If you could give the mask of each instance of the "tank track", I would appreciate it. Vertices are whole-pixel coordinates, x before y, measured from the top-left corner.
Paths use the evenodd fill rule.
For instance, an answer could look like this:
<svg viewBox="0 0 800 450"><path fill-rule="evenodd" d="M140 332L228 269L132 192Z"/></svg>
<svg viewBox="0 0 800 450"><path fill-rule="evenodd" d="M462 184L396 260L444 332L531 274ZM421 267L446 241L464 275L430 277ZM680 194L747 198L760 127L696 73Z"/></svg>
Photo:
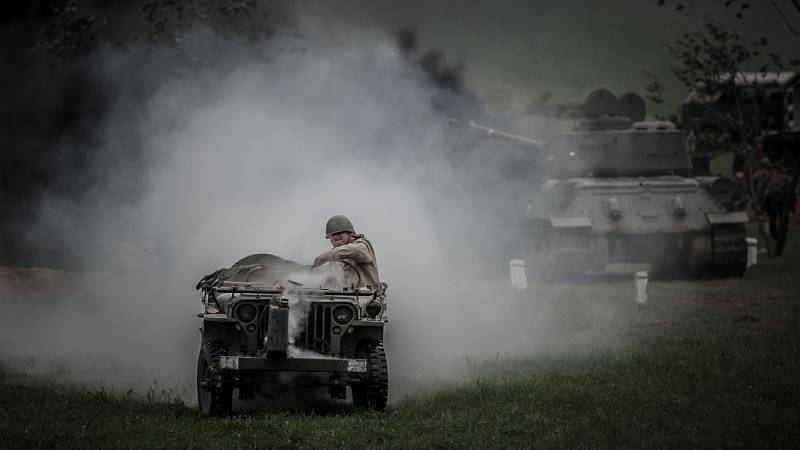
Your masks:
<svg viewBox="0 0 800 450"><path fill-rule="evenodd" d="M712 226L712 240L713 250L712 263L707 274L713 278L734 277L739 277L743 275L746 269L747 261L747 247L745 227L741 224L725 224Z"/></svg>

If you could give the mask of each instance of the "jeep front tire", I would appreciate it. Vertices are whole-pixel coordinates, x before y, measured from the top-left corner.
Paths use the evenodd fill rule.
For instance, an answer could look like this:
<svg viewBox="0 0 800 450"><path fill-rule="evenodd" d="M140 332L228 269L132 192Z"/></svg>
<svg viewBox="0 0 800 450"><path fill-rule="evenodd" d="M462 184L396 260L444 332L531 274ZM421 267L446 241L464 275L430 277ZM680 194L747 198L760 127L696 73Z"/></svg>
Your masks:
<svg viewBox="0 0 800 450"><path fill-rule="evenodd" d="M198 357L197 370L197 384L198 406L200 410L204 415L212 417L223 417L230 414L232 407L232 397L233 389L226 382L219 368L220 357L226 354L224 345L218 342L208 342L202 346Z"/></svg>
<svg viewBox="0 0 800 450"><path fill-rule="evenodd" d="M365 375L365 380L361 385L351 386L354 406L377 411L385 411L388 399L388 364L385 349L382 340L377 339L366 341L360 345L356 355L357 358L362 358L367 360L367 371Z"/></svg>

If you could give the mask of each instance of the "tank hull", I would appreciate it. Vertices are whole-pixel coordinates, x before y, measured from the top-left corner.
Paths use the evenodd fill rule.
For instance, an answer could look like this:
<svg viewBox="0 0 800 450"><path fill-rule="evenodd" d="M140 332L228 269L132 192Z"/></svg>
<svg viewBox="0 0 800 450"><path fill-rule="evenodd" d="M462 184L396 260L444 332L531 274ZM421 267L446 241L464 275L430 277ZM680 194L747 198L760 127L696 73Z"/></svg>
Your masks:
<svg viewBox="0 0 800 450"><path fill-rule="evenodd" d="M732 212L714 198L704 186L712 184L714 179L703 180L694 178L670 176L665 177L615 178L608 179L586 178L547 182L543 193L561 198L558 202L544 200L541 210L530 212L526 217L526 264L529 276L546 281L573 280L587 274L604 272L614 264L650 264L655 275L664 278L680 278L741 276L746 268L747 251L744 225L748 218L743 212Z"/></svg>

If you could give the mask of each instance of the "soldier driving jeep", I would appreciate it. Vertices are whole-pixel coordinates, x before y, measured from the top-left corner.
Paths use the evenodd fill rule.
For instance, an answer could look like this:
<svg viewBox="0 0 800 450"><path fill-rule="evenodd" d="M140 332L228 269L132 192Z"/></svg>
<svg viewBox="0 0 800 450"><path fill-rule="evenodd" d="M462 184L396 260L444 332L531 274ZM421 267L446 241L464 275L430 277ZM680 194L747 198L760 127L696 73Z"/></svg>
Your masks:
<svg viewBox="0 0 800 450"><path fill-rule="evenodd" d="M378 289L380 284L374 249L372 245L363 234L356 234L352 223L346 216L337 215L330 218L326 224L325 238L330 240L333 248L316 257L312 267L318 266L327 262L337 263L337 269L343 274L342 279L345 285Z"/></svg>
<svg viewBox="0 0 800 450"><path fill-rule="evenodd" d="M333 248L318 255L309 269L312 270L326 263L331 263L328 271L331 279L335 280L335 284L344 287L367 288L379 291L383 289L379 277L375 253L372 243L362 234L357 234L351 221L345 215L337 215L330 218L326 223L325 238L329 239ZM276 289L285 289L287 284L283 281L273 286Z"/></svg>

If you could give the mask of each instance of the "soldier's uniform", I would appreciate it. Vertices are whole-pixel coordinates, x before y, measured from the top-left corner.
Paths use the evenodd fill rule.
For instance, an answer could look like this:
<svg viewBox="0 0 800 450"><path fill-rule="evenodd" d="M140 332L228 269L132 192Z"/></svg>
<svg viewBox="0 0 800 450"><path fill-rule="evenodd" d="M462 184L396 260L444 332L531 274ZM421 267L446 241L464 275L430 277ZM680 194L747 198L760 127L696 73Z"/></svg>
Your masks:
<svg viewBox="0 0 800 450"><path fill-rule="evenodd" d="M779 229L781 224L780 220L784 210L787 197L786 193L787 177L779 173L772 173L767 183L763 200L764 207L768 214L770 234L774 240L780 237Z"/></svg>
<svg viewBox="0 0 800 450"><path fill-rule="evenodd" d="M320 255L322 260L333 263L334 269L337 273L337 278L344 286L365 287L378 291L381 287L375 254L372 244L362 235L354 235L355 240L350 243L333 248Z"/></svg>
<svg viewBox="0 0 800 450"><path fill-rule="evenodd" d="M325 239L331 239L331 244L338 245L315 258L314 265L329 262L333 269L337 285L343 287L368 288L376 293L374 300L365 306L365 313L372 318L381 318L386 310L385 284L380 282L374 248L370 242L361 234L356 234L352 223L346 216L337 215L330 218L326 225ZM343 244L341 238L335 236L344 232L349 233L348 243Z"/></svg>

